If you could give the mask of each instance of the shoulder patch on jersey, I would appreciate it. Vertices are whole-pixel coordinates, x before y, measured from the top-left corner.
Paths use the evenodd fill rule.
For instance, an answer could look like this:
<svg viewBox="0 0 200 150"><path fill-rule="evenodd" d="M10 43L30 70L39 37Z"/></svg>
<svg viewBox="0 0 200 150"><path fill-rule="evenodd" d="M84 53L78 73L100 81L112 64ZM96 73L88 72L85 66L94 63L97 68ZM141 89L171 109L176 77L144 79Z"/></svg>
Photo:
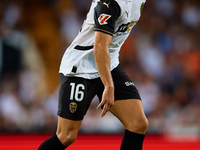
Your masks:
<svg viewBox="0 0 200 150"><path fill-rule="evenodd" d="M98 19L99 24L102 25L108 24L107 21L111 16L112 15L105 14L101 14L99 18Z"/></svg>

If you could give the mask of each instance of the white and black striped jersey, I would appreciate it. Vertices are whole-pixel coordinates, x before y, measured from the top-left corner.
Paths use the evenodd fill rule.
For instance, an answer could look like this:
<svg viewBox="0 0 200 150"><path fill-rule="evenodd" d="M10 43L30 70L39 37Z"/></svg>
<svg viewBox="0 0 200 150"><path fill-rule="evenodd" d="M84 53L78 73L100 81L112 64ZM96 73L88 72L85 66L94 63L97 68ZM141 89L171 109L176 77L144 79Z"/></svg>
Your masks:
<svg viewBox="0 0 200 150"><path fill-rule="evenodd" d="M111 71L118 66L119 62L119 52L122 45L129 35L132 29L140 18L143 7L146 0L93 0L92 4L80 32L65 52L62 59L59 72L67 76L73 76L82 77L87 79L91 79L99 77L98 71L96 65L93 51L93 47L95 40L95 31L99 31L113 36L111 43L109 46L109 50L111 63Z"/></svg>

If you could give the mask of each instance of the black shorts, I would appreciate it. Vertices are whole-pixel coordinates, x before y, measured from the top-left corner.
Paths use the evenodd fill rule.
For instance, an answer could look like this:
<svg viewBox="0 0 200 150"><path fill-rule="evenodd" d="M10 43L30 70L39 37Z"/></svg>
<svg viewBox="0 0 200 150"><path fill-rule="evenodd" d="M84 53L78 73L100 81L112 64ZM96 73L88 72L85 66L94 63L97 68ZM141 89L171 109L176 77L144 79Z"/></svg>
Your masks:
<svg viewBox="0 0 200 150"><path fill-rule="evenodd" d="M62 74L60 74L60 80L61 84L59 94L58 115L61 117L72 120L82 120L88 109L92 100L96 94L99 97L99 101L101 101L102 96L104 88L103 83L102 83L100 78L92 79L86 79L78 77L69 77L65 76ZM122 69L120 65L114 69L111 73L113 78L115 88L115 92L114 94L115 100L136 99L142 100L141 99L139 94L134 84Z"/></svg>

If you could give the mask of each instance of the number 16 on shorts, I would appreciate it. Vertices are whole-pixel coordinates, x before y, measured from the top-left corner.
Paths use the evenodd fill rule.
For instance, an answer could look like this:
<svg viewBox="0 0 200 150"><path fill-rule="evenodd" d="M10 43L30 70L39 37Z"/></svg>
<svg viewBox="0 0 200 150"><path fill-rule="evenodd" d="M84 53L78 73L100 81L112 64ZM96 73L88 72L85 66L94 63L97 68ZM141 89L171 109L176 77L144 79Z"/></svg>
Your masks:
<svg viewBox="0 0 200 150"><path fill-rule="evenodd" d="M75 100L79 102L83 100L84 96L84 92L83 91L85 90L85 86L82 84L80 84L76 85L76 84L72 82L71 84L70 82L71 89L70 96L70 100Z"/></svg>

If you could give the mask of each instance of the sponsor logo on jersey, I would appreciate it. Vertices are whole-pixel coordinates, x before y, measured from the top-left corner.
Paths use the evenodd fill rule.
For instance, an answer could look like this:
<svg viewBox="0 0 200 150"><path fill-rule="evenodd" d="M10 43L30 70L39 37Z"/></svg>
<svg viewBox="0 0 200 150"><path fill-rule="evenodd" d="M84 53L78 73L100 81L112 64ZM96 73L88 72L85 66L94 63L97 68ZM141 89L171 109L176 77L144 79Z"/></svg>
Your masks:
<svg viewBox="0 0 200 150"><path fill-rule="evenodd" d="M135 23L137 23L137 21L132 21L126 24L122 24L115 33L115 34L120 35L124 33L129 33L127 32L131 31L132 28Z"/></svg>
<svg viewBox="0 0 200 150"><path fill-rule="evenodd" d="M129 86L134 86L136 85L132 82L128 81L124 83L126 84L124 85Z"/></svg>
<svg viewBox="0 0 200 150"><path fill-rule="evenodd" d="M77 105L75 102L71 102L69 105L69 109L71 113L75 113L77 109L78 106Z"/></svg>
<svg viewBox="0 0 200 150"><path fill-rule="evenodd" d="M102 25L108 24L107 20L111 17L111 15L105 14L101 14L99 18L98 19L98 20L101 26Z"/></svg>

